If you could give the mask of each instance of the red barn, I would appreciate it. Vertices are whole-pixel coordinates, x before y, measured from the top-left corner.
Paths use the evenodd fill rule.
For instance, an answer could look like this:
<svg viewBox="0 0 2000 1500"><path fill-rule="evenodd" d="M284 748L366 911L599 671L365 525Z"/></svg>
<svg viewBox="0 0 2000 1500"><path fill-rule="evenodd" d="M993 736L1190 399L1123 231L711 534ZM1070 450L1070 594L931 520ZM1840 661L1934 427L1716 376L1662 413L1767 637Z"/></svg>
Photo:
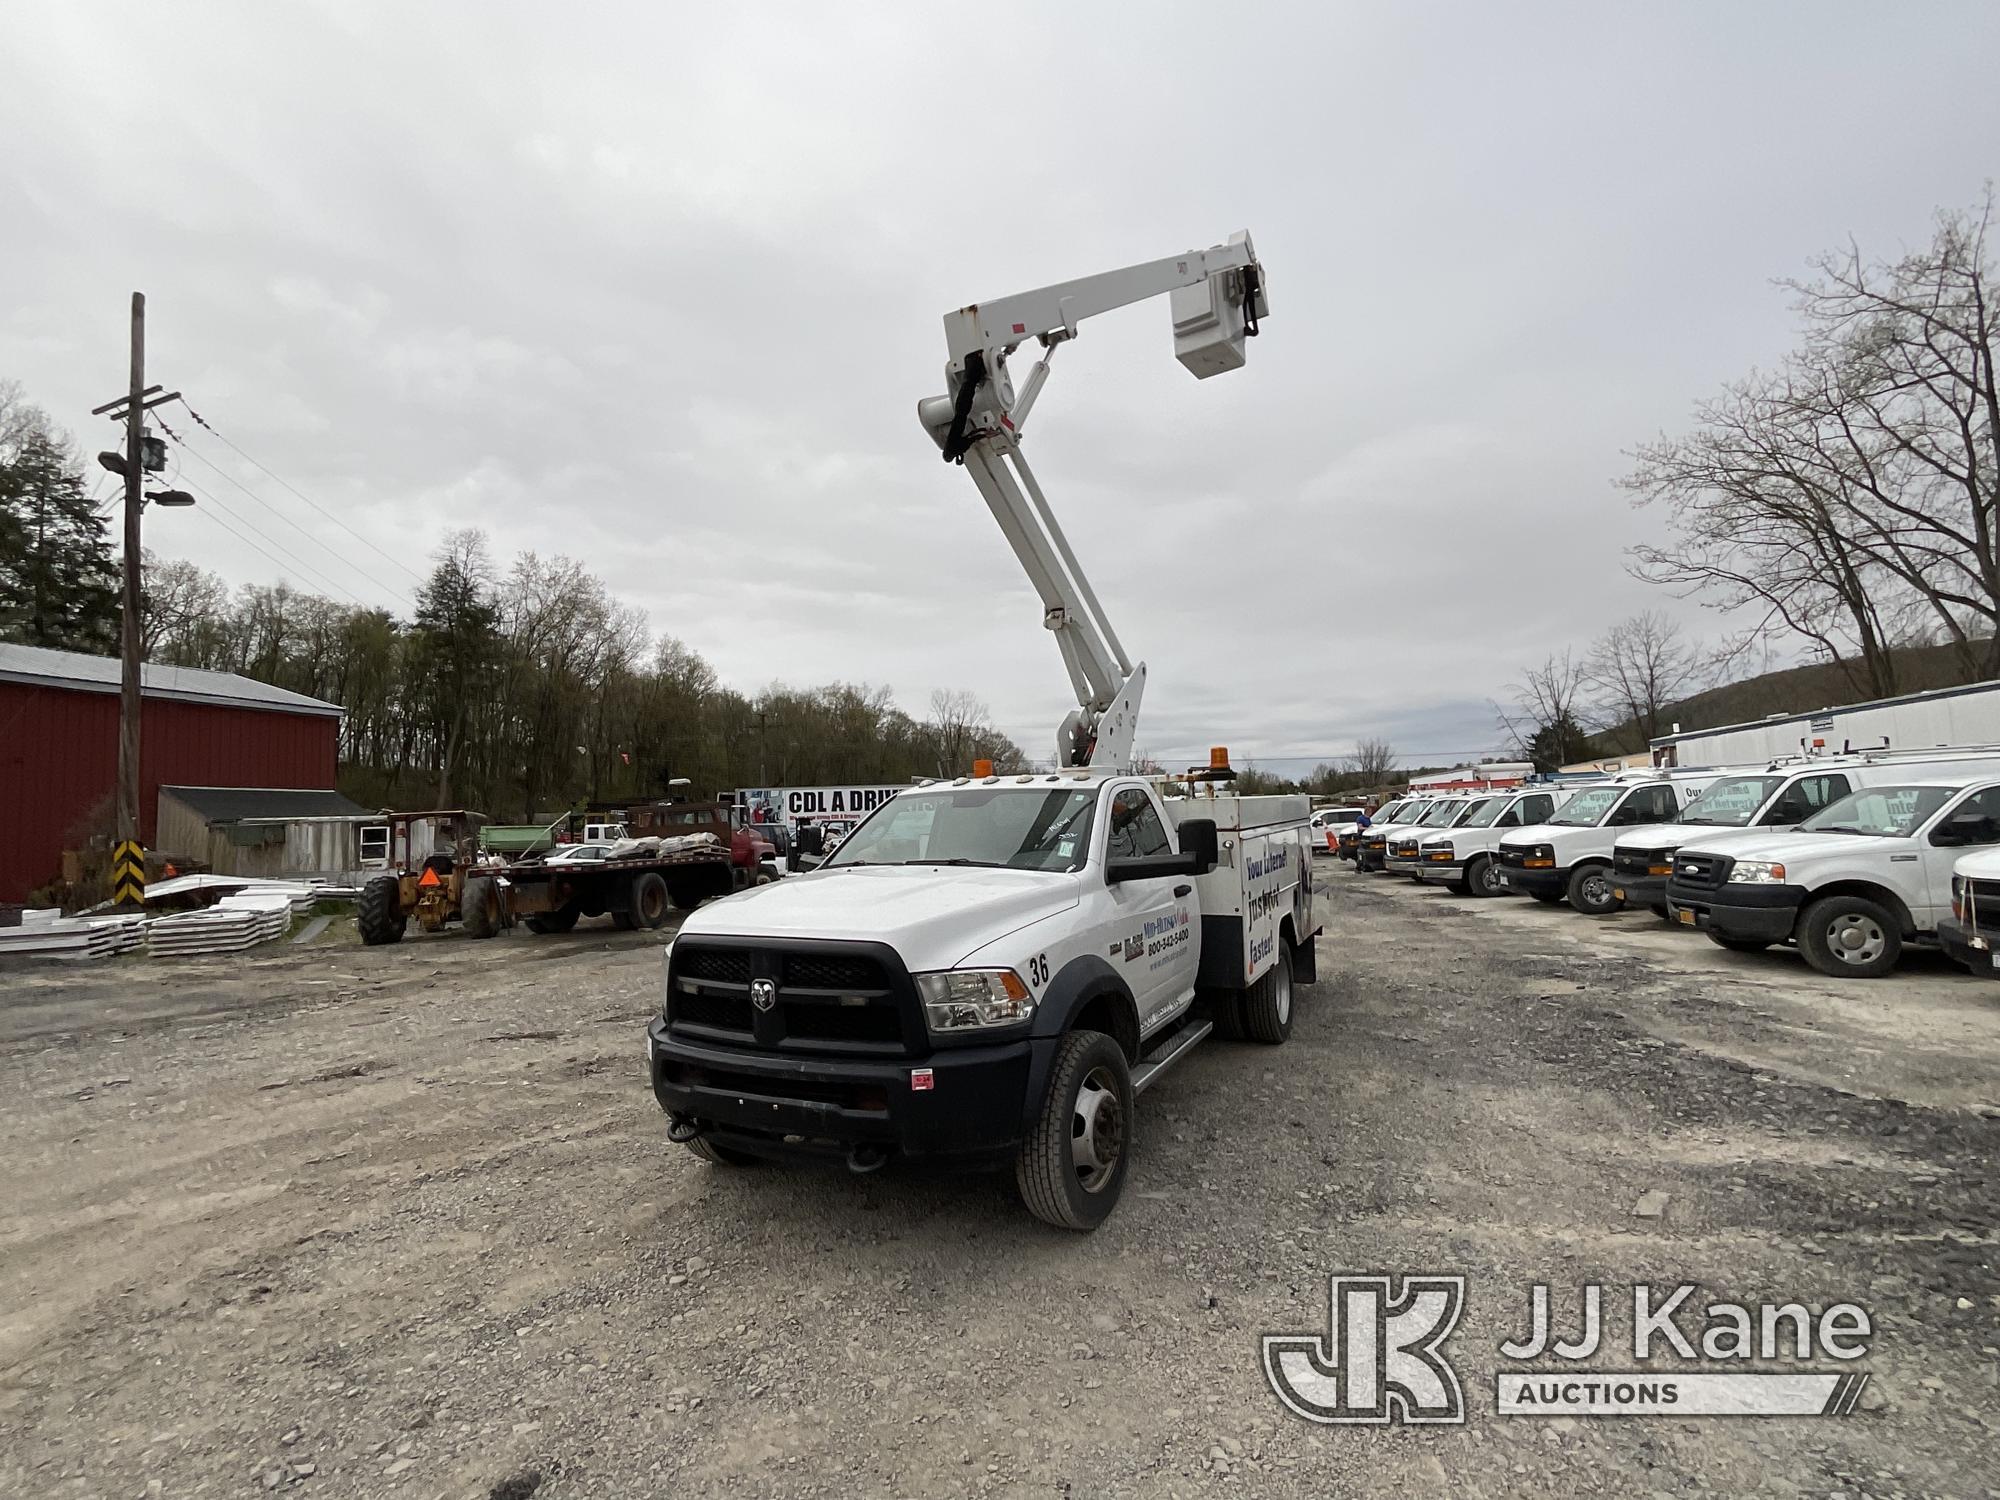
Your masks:
<svg viewBox="0 0 2000 1500"><path fill-rule="evenodd" d="M121 667L118 659L0 643L0 902L17 901L58 875L65 842L99 810L112 806L117 773ZM330 790L335 785L340 707L234 674L148 664L142 670L140 809L142 842L153 842L160 785Z"/></svg>

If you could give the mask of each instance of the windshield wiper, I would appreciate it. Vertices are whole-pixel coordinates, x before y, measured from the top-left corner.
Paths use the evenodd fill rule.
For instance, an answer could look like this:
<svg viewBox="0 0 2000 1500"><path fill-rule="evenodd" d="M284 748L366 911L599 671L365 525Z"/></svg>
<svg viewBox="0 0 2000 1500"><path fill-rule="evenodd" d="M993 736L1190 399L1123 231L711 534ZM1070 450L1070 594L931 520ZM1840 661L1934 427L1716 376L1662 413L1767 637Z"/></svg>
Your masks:
<svg viewBox="0 0 2000 1500"><path fill-rule="evenodd" d="M1812 829L1804 831L1839 833L1868 836L1879 836L1872 831L1855 825L1841 824L1832 824L1828 825L1819 825Z"/></svg>
<svg viewBox="0 0 2000 1500"><path fill-rule="evenodd" d="M1001 862L978 860L965 857L953 857L951 858L914 860L903 862L911 865L930 866L952 866L997 868L1006 867Z"/></svg>

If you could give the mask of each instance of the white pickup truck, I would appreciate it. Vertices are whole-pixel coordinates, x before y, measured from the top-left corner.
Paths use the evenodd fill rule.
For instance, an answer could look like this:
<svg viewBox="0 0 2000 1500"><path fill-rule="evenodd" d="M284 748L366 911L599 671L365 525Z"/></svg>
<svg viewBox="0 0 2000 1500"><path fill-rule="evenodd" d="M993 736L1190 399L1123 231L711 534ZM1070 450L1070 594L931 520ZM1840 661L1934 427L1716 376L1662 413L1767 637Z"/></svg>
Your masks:
<svg viewBox="0 0 2000 1500"><path fill-rule="evenodd" d="M1864 787L1808 818L1794 830L1757 838L1734 836L1713 846L1692 839L1678 850L1665 892L1676 921L1700 929L1725 948L1749 952L1792 941L1814 968L1833 977L1875 977L1893 969L1906 942L1933 939L1951 904L1953 863L1970 848L2000 844L2000 779L1911 782Z"/></svg>
<svg viewBox="0 0 2000 1500"><path fill-rule="evenodd" d="M665 1006L648 1031L652 1088L676 1138L713 1165L740 1166L766 1156L827 1156L865 1173L896 1159L1014 1165L1021 1196L1034 1214L1064 1228L1091 1229L1112 1210L1125 1180L1136 1095L1210 1032L1281 1044L1291 1032L1294 985L1314 979L1312 845L1304 797L1162 797L1160 785L1132 775L1080 769L1051 774L966 778L904 790L878 808L819 870L710 904L689 915L667 953Z"/></svg>

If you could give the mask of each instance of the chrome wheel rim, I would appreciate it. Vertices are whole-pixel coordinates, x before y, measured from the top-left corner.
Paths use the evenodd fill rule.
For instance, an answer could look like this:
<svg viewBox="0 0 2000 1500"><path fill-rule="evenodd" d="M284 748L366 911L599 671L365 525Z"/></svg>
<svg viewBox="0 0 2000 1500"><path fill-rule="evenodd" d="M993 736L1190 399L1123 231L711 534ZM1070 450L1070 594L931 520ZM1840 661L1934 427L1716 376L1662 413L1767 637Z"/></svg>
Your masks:
<svg viewBox="0 0 2000 1500"><path fill-rule="evenodd" d="M1829 949L1843 963L1864 967L1880 959L1887 949L1887 936L1880 924L1868 916L1858 913L1845 913L1833 919L1826 932Z"/></svg>
<svg viewBox="0 0 2000 1500"><path fill-rule="evenodd" d="M1593 874L1584 879L1581 889L1586 905L1597 906L1609 905L1611 888L1608 877L1600 874Z"/></svg>
<svg viewBox="0 0 2000 1500"><path fill-rule="evenodd" d="M1074 1107L1072 1126L1072 1160L1081 1187L1090 1194L1102 1191L1111 1182L1122 1155L1124 1140L1124 1114L1116 1086L1116 1080L1109 1068L1101 1064L1090 1071L1079 1086Z"/></svg>
<svg viewBox="0 0 2000 1500"><path fill-rule="evenodd" d="M1281 1027L1289 1022L1292 1005L1292 977L1287 966L1282 961L1273 969L1273 980L1277 1018Z"/></svg>
<svg viewBox="0 0 2000 1500"><path fill-rule="evenodd" d="M1492 893L1500 890L1498 869L1492 861L1488 861L1481 866L1479 874L1479 883L1482 889Z"/></svg>

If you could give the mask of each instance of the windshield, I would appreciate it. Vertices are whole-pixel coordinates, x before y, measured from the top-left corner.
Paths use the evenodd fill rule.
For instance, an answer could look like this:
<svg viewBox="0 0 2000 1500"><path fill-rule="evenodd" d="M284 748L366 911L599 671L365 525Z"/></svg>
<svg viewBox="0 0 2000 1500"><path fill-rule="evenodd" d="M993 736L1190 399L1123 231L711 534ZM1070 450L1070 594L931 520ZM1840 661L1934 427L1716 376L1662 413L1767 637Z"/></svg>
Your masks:
<svg viewBox="0 0 2000 1500"><path fill-rule="evenodd" d="M1391 822L1400 825L1419 825L1432 805L1429 801L1412 800L1401 807L1393 819L1382 819L1378 821Z"/></svg>
<svg viewBox="0 0 2000 1500"><path fill-rule="evenodd" d="M1727 777L1713 783L1687 805L1675 822L1731 827L1745 827L1785 778L1775 775Z"/></svg>
<svg viewBox="0 0 2000 1500"><path fill-rule="evenodd" d="M1450 826L1454 817L1465 804L1454 801L1443 801L1433 804L1419 821L1419 826L1430 827Z"/></svg>
<svg viewBox="0 0 2000 1500"><path fill-rule="evenodd" d="M1012 787L971 787L897 794L845 838L822 868L870 865L963 864L1045 871L1074 871L1085 863L1097 786L1067 788L1016 786Z"/></svg>
<svg viewBox="0 0 2000 1500"><path fill-rule="evenodd" d="M1549 821L1552 825L1594 827L1612 808L1628 788L1616 785L1607 785L1582 791L1568 801Z"/></svg>
<svg viewBox="0 0 2000 1500"><path fill-rule="evenodd" d="M1489 827L1508 805L1512 799L1503 796L1482 799L1474 804L1471 814L1461 819L1456 826L1471 828Z"/></svg>
<svg viewBox="0 0 2000 1500"><path fill-rule="evenodd" d="M1908 837L1957 792L1955 788L1928 786L1893 786L1865 789L1833 803L1799 825L1800 831L1899 837Z"/></svg>
<svg viewBox="0 0 2000 1500"><path fill-rule="evenodd" d="M1393 823L1404 805L1402 802L1393 802L1378 809L1372 816L1371 821L1377 823Z"/></svg>

